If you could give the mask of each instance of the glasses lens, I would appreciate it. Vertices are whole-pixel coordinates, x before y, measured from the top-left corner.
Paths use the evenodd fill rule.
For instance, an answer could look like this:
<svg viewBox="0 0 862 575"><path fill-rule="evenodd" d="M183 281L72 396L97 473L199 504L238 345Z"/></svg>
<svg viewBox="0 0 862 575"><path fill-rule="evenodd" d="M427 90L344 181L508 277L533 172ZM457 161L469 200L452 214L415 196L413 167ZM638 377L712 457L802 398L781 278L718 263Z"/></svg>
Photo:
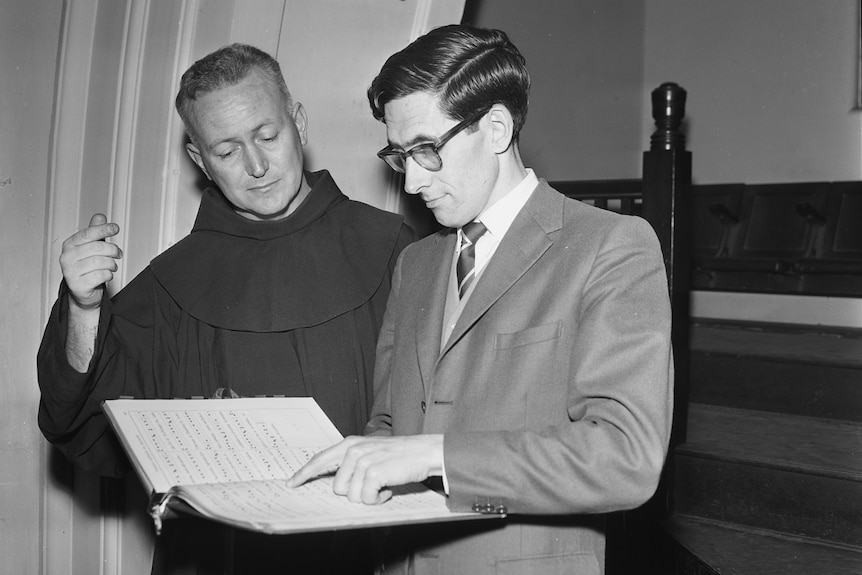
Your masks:
<svg viewBox="0 0 862 575"><path fill-rule="evenodd" d="M379 156L394 170L402 173L405 171L404 166L404 160L400 154L387 154Z"/></svg>
<svg viewBox="0 0 862 575"><path fill-rule="evenodd" d="M411 154L414 160L423 168L430 171L439 171L442 166L442 162L440 156L434 148L430 146L421 146L413 150Z"/></svg>

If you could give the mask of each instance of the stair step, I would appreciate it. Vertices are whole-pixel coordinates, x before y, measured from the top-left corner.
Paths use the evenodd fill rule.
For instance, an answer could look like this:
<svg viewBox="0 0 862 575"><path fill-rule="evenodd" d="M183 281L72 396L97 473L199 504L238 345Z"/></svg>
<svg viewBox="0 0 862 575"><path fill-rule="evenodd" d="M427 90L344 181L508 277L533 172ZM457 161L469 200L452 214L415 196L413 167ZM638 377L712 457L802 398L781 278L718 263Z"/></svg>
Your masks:
<svg viewBox="0 0 862 575"><path fill-rule="evenodd" d="M691 366L690 371L690 399L699 403L862 422L862 337L859 330L829 330L813 331L812 327L784 326L761 323L747 323L719 324L694 322L690 331Z"/></svg>
<svg viewBox="0 0 862 575"><path fill-rule="evenodd" d="M794 467L814 473L829 475L838 475L862 482L862 424L852 422L715 406L693 403L689 405L687 442L680 449L741 461L761 462L765 465Z"/></svg>
<svg viewBox="0 0 862 575"><path fill-rule="evenodd" d="M862 542L862 424L857 423L697 404L689 406L687 442L675 450L675 510L682 514L735 523L792 534L851 544Z"/></svg>
<svg viewBox="0 0 862 575"><path fill-rule="evenodd" d="M809 538L793 537L764 530L752 529L731 524L677 515L665 522L664 527L681 548L675 552L676 573L699 575L808 575L817 574L842 575L859 575L862 571L862 548L849 545L835 545Z"/></svg>
<svg viewBox="0 0 862 575"><path fill-rule="evenodd" d="M760 322L711 322L694 320L690 330L690 346L692 351L703 351L743 356L753 356L797 363L814 363L862 369L862 330L847 328L832 328Z"/></svg>

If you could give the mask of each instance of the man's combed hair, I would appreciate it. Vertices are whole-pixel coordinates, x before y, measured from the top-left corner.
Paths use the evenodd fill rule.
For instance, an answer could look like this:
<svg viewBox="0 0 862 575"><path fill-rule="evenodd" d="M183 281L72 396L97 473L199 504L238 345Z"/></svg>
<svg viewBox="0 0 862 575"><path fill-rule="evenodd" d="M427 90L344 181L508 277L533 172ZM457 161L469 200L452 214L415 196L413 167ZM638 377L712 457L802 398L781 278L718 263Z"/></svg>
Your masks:
<svg viewBox="0 0 862 575"><path fill-rule="evenodd" d="M285 104L289 110L293 107L292 99L277 61L267 53L255 47L245 44L235 43L221 48L196 61L182 76L178 93L175 102L176 108L190 136L190 112L193 102L201 95L237 84L247 77L253 70L258 70L278 87L284 98Z"/></svg>
<svg viewBox="0 0 862 575"><path fill-rule="evenodd" d="M369 88L367 94L374 118L384 122L384 106L391 101L418 92L426 92L437 97L441 110L453 119L463 120L498 103L505 105L513 117L515 143L526 119L530 81L524 58L503 31L460 25L451 25L438 28L419 38L387 60Z"/></svg>

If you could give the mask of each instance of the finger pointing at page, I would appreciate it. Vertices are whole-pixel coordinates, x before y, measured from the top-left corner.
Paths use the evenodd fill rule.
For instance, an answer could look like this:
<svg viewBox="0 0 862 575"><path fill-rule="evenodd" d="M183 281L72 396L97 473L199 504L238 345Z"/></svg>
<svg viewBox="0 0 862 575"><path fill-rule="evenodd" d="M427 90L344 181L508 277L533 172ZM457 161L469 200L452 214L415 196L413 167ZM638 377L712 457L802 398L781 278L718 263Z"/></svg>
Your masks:
<svg viewBox="0 0 862 575"><path fill-rule="evenodd" d="M316 454L300 469L291 477L287 481L288 487L297 487L316 477L336 471L340 466L347 448L360 438L349 436L342 441Z"/></svg>

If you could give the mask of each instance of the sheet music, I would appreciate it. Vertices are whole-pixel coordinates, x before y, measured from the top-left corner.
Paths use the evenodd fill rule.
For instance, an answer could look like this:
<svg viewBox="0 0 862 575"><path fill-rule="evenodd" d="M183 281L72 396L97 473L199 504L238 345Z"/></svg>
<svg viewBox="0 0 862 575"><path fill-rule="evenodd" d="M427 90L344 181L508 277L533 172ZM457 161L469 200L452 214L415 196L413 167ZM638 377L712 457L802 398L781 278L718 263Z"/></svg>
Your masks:
<svg viewBox="0 0 862 575"><path fill-rule="evenodd" d="M303 532L327 530L348 525L352 527L371 525L394 524L427 520L455 519L460 515L448 512L444 496L418 485L400 486L395 488L393 497L382 505L364 505L333 494L330 477L324 477L297 488L289 488L284 481L258 481L229 484L208 484L183 487L176 493L190 503L203 515L216 518L237 526L272 533Z"/></svg>
<svg viewBox="0 0 862 575"><path fill-rule="evenodd" d="M176 485L183 485L288 478L316 452L340 440L341 435L311 398L240 398L235 399L177 400L117 400L111 402L111 410L121 427L130 452L135 454L154 491L164 492Z"/></svg>
<svg viewBox="0 0 862 575"><path fill-rule="evenodd" d="M176 499L184 501L199 514L230 525L270 533L287 533L489 517L474 512L456 513L448 511L445 496L418 484L394 487L392 499L380 505L353 503L332 491L331 477L318 478L298 488L288 488L286 480L317 452L341 440L342 436L312 398L233 398L229 399L161 400L122 399L105 401L105 411L153 500L150 511L158 531Z"/></svg>

